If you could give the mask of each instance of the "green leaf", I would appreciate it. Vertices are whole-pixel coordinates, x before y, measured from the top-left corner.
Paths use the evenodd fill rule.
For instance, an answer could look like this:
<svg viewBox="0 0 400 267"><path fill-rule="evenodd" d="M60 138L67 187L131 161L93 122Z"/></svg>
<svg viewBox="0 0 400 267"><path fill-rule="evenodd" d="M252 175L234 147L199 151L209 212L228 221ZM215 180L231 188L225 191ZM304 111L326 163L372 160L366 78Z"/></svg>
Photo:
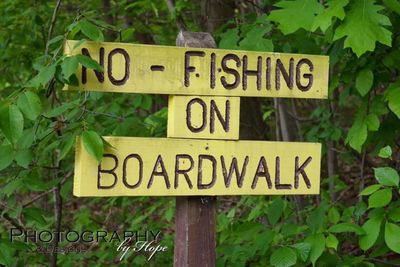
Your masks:
<svg viewBox="0 0 400 267"><path fill-rule="evenodd" d="M383 207L389 204L392 198L392 190L390 189L382 189L374 193L369 197L368 202L368 208L374 208Z"/></svg>
<svg viewBox="0 0 400 267"><path fill-rule="evenodd" d="M34 120L40 115L41 111L41 103L40 99L37 94L31 91L27 91L25 92L19 96L17 103L19 108L22 112L25 117L30 120Z"/></svg>
<svg viewBox="0 0 400 267"><path fill-rule="evenodd" d="M400 2L399 4L398 0L383 0L384 4L388 7L395 12L400 15Z"/></svg>
<svg viewBox="0 0 400 267"><path fill-rule="evenodd" d="M318 1L310 0L296 0L292 1L282 0L274 5L280 9L272 10L268 18L272 21L279 23L278 28L286 35L294 32L301 28L307 30L311 30L314 22L315 15L320 13L323 11L323 7L319 3Z"/></svg>
<svg viewBox="0 0 400 267"><path fill-rule="evenodd" d="M383 217L385 213L385 209L383 208L378 208L374 209L370 210L370 211L368 215L368 217L372 219L372 218L376 218L380 219L383 218Z"/></svg>
<svg viewBox="0 0 400 267"><path fill-rule="evenodd" d="M329 234L326 239L326 246L327 248L331 248L335 250L337 250L337 247L339 242L335 235L331 234Z"/></svg>
<svg viewBox="0 0 400 267"><path fill-rule="evenodd" d="M310 260L314 266L319 257L321 256L325 248L325 243L326 241L324 235L322 233L316 234L309 236L305 241L311 245L310 258Z"/></svg>
<svg viewBox="0 0 400 267"><path fill-rule="evenodd" d="M358 92L363 96L365 96L370 90L373 84L373 81L374 77L373 72L369 69L362 69L358 74L356 79L356 83L355 85Z"/></svg>
<svg viewBox="0 0 400 267"><path fill-rule="evenodd" d="M284 203L282 199L283 198L278 197L273 200L271 204L267 207L266 211L268 219L268 221L272 224L270 225L275 225L279 220L283 212L284 208Z"/></svg>
<svg viewBox="0 0 400 267"><path fill-rule="evenodd" d="M236 209L234 208L230 210L227 215L228 218L234 218Z"/></svg>
<svg viewBox="0 0 400 267"><path fill-rule="evenodd" d="M34 208L25 208L23 211L23 212L27 218L27 219L35 221L41 225L45 225L46 223L46 222L43 217L42 213L42 209Z"/></svg>
<svg viewBox="0 0 400 267"><path fill-rule="evenodd" d="M287 247L283 247L278 249L273 252L270 259L270 263L272 266L281 267L287 267L295 265L297 261L297 255L295 251L291 248Z"/></svg>
<svg viewBox="0 0 400 267"><path fill-rule="evenodd" d="M395 222L399 222L400 220L400 207L396 207L396 208L391 209L388 215L389 215L390 220L394 221Z"/></svg>
<svg viewBox="0 0 400 267"><path fill-rule="evenodd" d="M400 96L400 82L390 85L385 93L385 99L388 103L389 108L400 120L400 100L399 102Z"/></svg>
<svg viewBox="0 0 400 267"><path fill-rule="evenodd" d="M141 106L143 109L149 111L151 109L153 100L151 96L146 94L144 94L142 99Z"/></svg>
<svg viewBox="0 0 400 267"><path fill-rule="evenodd" d="M340 214L338 210L334 207L331 207L328 212L328 216L329 222L331 222L333 224L337 224L339 222L340 218Z"/></svg>
<svg viewBox="0 0 400 267"><path fill-rule="evenodd" d="M397 225L392 223L386 222L385 229L385 242L388 247L393 251L400 254L400 237L399 239L400 227Z"/></svg>
<svg viewBox="0 0 400 267"><path fill-rule="evenodd" d="M272 40L264 38L264 35L271 30L271 26L259 25L254 25L251 29L246 35L244 39L240 42L240 48L245 50L256 51L273 51L273 45Z"/></svg>
<svg viewBox="0 0 400 267"><path fill-rule="evenodd" d="M362 228L365 232L366 234L360 237L359 241L359 245L362 250L367 250L372 247L375 243L379 235L382 219L382 217L379 218L375 217L376 218L372 218L365 222Z"/></svg>
<svg viewBox="0 0 400 267"><path fill-rule="evenodd" d="M83 20L79 21L79 26L83 34L86 36L90 39L97 42L102 42L104 41L104 37L102 33L98 27L92 23L87 20Z"/></svg>
<svg viewBox="0 0 400 267"><path fill-rule="evenodd" d="M0 242L0 264L2 264L6 266L13 266L14 262L15 264L15 259L10 248L10 246L3 242Z"/></svg>
<svg viewBox="0 0 400 267"><path fill-rule="evenodd" d="M76 101L68 102L62 104L62 105L45 112L44 115L45 117L49 117L50 118L59 116L68 110L74 108L78 108L79 104L79 100Z"/></svg>
<svg viewBox="0 0 400 267"><path fill-rule="evenodd" d="M379 13L384 7L375 4L375 0L359 0L357 1L351 1L350 7L343 22L337 28L334 35L334 41L345 37L344 47L350 47L358 57L368 51L374 51L376 43L377 41L390 47L392 41L391 32L383 26L390 26L391 23L388 17Z"/></svg>
<svg viewBox="0 0 400 267"><path fill-rule="evenodd" d="M394 169L390 167L380 167L378 168L373 168L374 170L374 174L378 182L383 185L388 186L393 186L398 187L400 178L398 172Z"/></svg>
<svg viewBox="0 0 400 267"><path fill-rule="evenodd" d="M22 149L24 150L20 150L16 151L15 156L16 163L20 166L25 168L29 168L28 167L31 162L33 157L33 153L31 149Z"/></svg>
<svg viewBox="0 0 400 267"><path fill-rule="evenodd" d="M2 170L6 168L12 163L13 159L13 150L11 145L1 145L0 148L0 170Z"/></svg>
<svg viewBox="0 0 400 267"><path fill-rule="evenodd" d="M103 67L97 62L89 57L84 55L77 55L76 58L78 59L79 63L86 67L87 68L96 70L101 72L103 71Z"/></svg>
<svg viewBox="0 0 400 267"><path fill-rule="evenodd" d="M221 35L221 40L219 44L219 48L226 49L238 49L239 35L238 29L236 28L232 28L234 29L229 29L222 34Z"/></svg>
<svg viewBox="0 0 400 267"><path fill-rule="evenodd" d="M291 247L295 248L298 253L299 254L302 261L305 262L307 259L310 253L311 249L311 245L308 243L302 242L304 243L298 243L291 246Z"/></svg>
<svg viewBox="0 0 400 267"><path fill-rule="evenodd" d="M68 81L71 76L71 75L75 74L76 71L78 67L79 61L77 57L73 56L74 57L68 57L64 59L61 65L62 71L62 76Z"/></svg>
<svg viewBox="0 0 400 267"><path fill-rule="evenodd" d="M83 144L87 152L97 160L97 162L100 162L103 156L103 142L101 138L96 132L92 131L84 131L82 134L82 138Z"/></svg>
<svg viewBox="0 0 400 267"><path fill-rule="evenodd" d="M0 107L0 127L6 137L11 143L15 144L21 136L23 131L24 121L22 113L20 111L16 105L12 104L7 106L7 105Z"/></svg>
<svg viewBox="0 0 400 267"><path fill-rule="evenodd" d="M376 114L373 114L371 113L367 115L366 119L366 123L369 131L377 131L379 129L380 123L379 119Z"/></svg>
<svg viewBox="0 0 400 267"><path fill-rule="evenodd" d="M318 232L323 228L324 220L322 220L320 219L325 217L325 209L321 206L311 211L313 212L311 212L307 217L307 224L311 231L314 233Z"/></svg>
<svg viewBox="0 0 400 267"><path fill-rule="evenodd" d="M362 196L370 195L380 189L383 186L380 184L376 184L369 186L365 188L362 191L359 195Z"/></svg>
<svg viewBox="0 0 400 267"><path fill-rule="evenodd" d="M349 0L329 0L327 3L328 7L318 14L315 19L313 24L312 31L316 31L319 27L324 32L328 29L332 22L332 19L335 17L339 18L340 20L344 20L345 14L344 8L349 2Z"/></svg>
<svg viewBox="0 0 400 267"><path fill-rule="evenodd" d="M392 150L390 146L386 146L382 148L381 148L379 152L378 156L382 158L391 158L392 154Z"/></svg>
<svg viewBox="0 0 400 267"><path fill-rule="evenodd" d="M59 160L60 160L64 159L73 146L75 139L75 135L70 135L67 140L62 149L60 153L60 157Z"/></svg>
<svg viewBox="0 0 400 267"><path fill-rule="evenodd" d="M353 232L358 235L362 235L365 234L364 230L359 226L355 224L345 222L347 223L341 223L330 227L328 231L332 233L338 233L349 232Z"/></svg>
<svg viewBox="0 0 400 267"><path fill-rule="evenodd" d="M11 181L2 189L4 194L8 197L14 193L22 184L22 179L16 178Z"/></svg>
<svg viewBox="0 0 400 267"><path fill-rule="evenodd" d="M367 138L368 128L367 130L367 125L365 119L365 118L362 112L358 112L356 116L355 120L352 126L349 131L345 142L349 144L351 147L359 152L361 152L362 145L364 144Z"/></svg>
<svg viewBox="0 0 400 267"><path fill-rule="evenodd" d="M58 42L62 40L64 40L64 36L63 35L59 35L57 36L56 36L49 41L48 44L49 45L51 45Z"/></svg>
<svg viewBox="0 0 400 267"><path fill-rule="evenodd" d="M33 79L28 82L26 86L29 87L34 87L36 88L41 86L45 86L54 76L56 70L56 66L53 64L48 66L42 67L39 71L39 72Z"/></svg>

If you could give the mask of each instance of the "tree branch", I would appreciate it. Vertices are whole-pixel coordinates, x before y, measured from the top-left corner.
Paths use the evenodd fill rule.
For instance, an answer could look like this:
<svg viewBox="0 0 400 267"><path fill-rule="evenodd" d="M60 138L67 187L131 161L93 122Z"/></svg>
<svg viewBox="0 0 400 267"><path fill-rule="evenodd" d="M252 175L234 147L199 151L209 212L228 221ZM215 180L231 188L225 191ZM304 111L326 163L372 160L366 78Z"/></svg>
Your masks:
<svg viewBox="0 0 400 267"><path fill-rule="evenodd" d="M40 199L54 191L54 188L51 188L51 189L36 196L29 201L22 205L24 206L21 207L25 208ZM69 171L71 172L67 173L63 179L59 184L62 185L66 182L67 178L69 178L73 173L73 171Z"/></svg>
<svg viewBox="0 0 400 267"><path fill-rule="evenodd" d="M181 31L186 31L187 29L187 28L182 17L181 16L176 14L175 11L175 6L173 2L173 0L165 0L166 3L168 7L168 9L171 14L171 15L175 16L176 20L176 24L178 29Z"/></svg>
<svg viewBox="0 0 400 267"><path fill-rule="evenodd" d="M57 0L55 8L54 8L52 17L50 25L48 31L47 39L46 43L45 54L46 56L48 54L49 44L49 42L52 37L55 24L57 16L57 14L61 4L61 0Z"/></svg>

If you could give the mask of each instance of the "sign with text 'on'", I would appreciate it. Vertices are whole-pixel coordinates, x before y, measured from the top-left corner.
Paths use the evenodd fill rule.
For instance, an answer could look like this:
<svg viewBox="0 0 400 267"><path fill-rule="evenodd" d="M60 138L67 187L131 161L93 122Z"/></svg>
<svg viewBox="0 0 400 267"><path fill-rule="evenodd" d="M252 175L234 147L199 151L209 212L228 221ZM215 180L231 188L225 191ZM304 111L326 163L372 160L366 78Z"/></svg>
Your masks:
<svg viewBox="0 0 400 267"><path fill-rule="evenodd" d="M217 97L177 96L169 96L168 111L168 137L189 138L212 139L239 140L240 97Z"/></svg>
<svg viewBox="0 0 400 267"><path fill-rule="evenodd" d="M74 195L79 197L92 196L166 196L189 195L262 195L319 194L320 183L319 179L320 169L321 145L317 143L303 143L252 141L193 140L181 139L122 137L104 137L114 148L106 151L100 165L86 152L81 141L77 138L74 185Z"/></svg>
<svg viewBox="0 0 400 267"><path fill-rule="evenodd" d="M325 56L247 51L200 48L158 46L121 43L105 43L86 42L76 47L78 41L67 41L65 45L65 55L77 55L82 54L90 57L104 67L104 72L90 70L80 65L76 73L79 81L79 87L68 86L67 89L113 92L161 94L182 95L236 96L261 97L319 98L327 98L328 90L329 57Z"/></svg>

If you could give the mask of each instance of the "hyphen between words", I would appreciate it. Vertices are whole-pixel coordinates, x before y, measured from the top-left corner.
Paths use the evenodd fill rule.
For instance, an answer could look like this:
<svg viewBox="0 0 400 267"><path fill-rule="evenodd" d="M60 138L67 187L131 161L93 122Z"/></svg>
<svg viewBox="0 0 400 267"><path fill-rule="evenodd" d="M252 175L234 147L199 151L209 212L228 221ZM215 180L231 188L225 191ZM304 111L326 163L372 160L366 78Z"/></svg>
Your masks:
<svg viewBox="0 0 400 267"><path fill-rule="evenodd" d="M309 59L304 57L299 59L290 58L286 66L280 58L274 58L260 55L252 62L247 55L239 56L233 53L228 53L219 58L215 53L208 54L210 58L206 58L207 54L203 51L199 50L193 50L184 52L184 62L183 83L185 87L190 87L191 79L205 75L208 76L210 89L214 89L219 82L226 90L233 90L239 88L246 92L249 84L248 78L253 76L258 91L265 90L280 90L281 86L281 80L283 79L289 89L297 89L304 92L308 91L313 85L314 78L313 74L314 66L313 62ZM127 83L131 77L132 65L131 57L125 49L121 48L116 48L108 53L107 60L106 72L110 82L116 86L121 86ZM193 62L204 60L209 63L208 73L201 73ZM114 75L113 69L115 58L118 58L118 64L124 64L123 74ZM98 62L104 69L105 55L105 49L100 47L98 56L99 60ZM82 65L81 80L83 85L87 83L87 68ZM98 82L103 83L105 78L104 72L94 70ZM165 66L159 65L154 65L150 67L152 71L164 71ZM80 52L84 55L92 58L92 56L87 48L82 48Z"/></svg>

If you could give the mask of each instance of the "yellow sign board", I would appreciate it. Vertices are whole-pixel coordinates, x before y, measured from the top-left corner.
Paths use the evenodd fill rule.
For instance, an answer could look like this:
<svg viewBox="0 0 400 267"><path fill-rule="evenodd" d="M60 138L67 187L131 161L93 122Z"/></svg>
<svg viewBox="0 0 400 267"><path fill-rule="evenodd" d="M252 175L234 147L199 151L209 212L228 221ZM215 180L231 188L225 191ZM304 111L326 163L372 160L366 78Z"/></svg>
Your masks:
<svg viewBox="0 0 400 267"><path fill-rule="evenodd" d="M79 66L76 73L79 81L79 87L66 86L68 90L81 90L111 92L162 94L181 95L227 96L260 97L311 98L327 98L328 90L329 57L316 55L293 54L199 48L159 46L121 43L105 43L86 42L76 47L78 41L67 41L65 45L65 55L77 55L82 54L90 57L104 67L102 73Z"/></svg>
<svg viewBox="0 0 400 267"><path fill-rule="evenodd" d="M213 97L181 96L170 96L168 106L168 137L212 139L239 140L240 103L240 97Z"/></svg>
<svg viewBox="0 0 400 267"><path fill-rule="evenodd" d="M319 194L320 180L319 182L321 145L317 143L301 143L257 141L224 141L220 140L180 139L125 137L104 137L114 148L106 151L100 164L86 152L80 139L77 139L75 167L74 190L74 195L79 197L100 196L170 196L193 195L262 195Z"/></svg>

